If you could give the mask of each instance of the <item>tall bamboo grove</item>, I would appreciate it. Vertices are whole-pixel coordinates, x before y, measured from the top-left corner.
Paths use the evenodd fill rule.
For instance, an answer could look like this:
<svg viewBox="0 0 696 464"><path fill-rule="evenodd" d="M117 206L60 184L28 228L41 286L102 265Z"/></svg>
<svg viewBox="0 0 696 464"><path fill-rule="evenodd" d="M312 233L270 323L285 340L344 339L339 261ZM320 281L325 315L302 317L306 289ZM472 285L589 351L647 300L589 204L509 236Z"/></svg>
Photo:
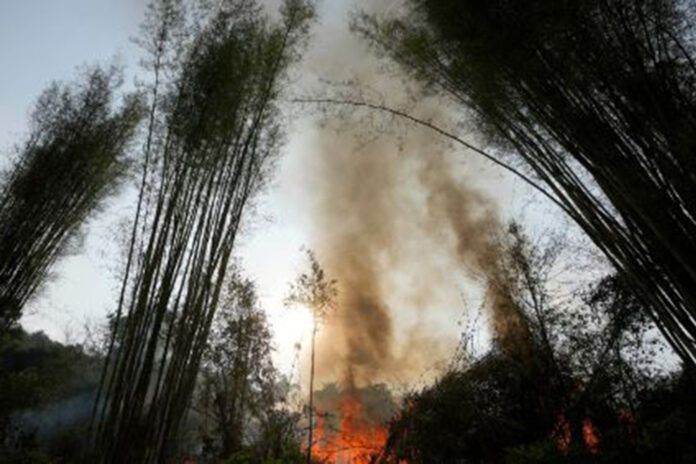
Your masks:
<svg viewBox="0 0 696 464"><path fill-rule="evenodd" d="M154 69L169 69L172 73L160 99L155 78L150 127L145 147L146 163L142 186L146 200L139 209L128 261L123 297L117 312L117 323L95 412L94 428L97 462L163 462L176 442L176 434L191 397L200 362L224 282L241 216L245 207L277 153L282 136L277 105L288 67L296 60L314 13L312 5L302 0L286 0L281 7L281 21L272 24L254 0L228 0L191 12L182 2L158 0L151 9L162 27L155 27ZM183 27L191 38L173 54L165 67L158 53Z"/></svg>
<svg viewBox="0 0 696 464"><path fill-rule="evenodd" d="M689 0L517 0L407 0L403 17L384 19L364 14L355 26L371 43L400 63L412 75L460 105L497 149L497 154L514 152L546 187L545 193L554 199L600 248L648 309L674 350L691 366L696 365L696 113L696 43L694 39L694 4Z"/></svg>
<svg viewBox="0 0 696 464"><path fill-rule="evenodd" d="M0 188L0 335L20 319L24 305L45 279L52 266L88 217L114 188L126 167L125 152L142 115L142 104L135 95L125 97L120 108L114 109L115 92L120 83L119 72L114 69L91 68L74 84L52 84L40 97L31 116L28 139L19 149L16 160Z"/></svg>

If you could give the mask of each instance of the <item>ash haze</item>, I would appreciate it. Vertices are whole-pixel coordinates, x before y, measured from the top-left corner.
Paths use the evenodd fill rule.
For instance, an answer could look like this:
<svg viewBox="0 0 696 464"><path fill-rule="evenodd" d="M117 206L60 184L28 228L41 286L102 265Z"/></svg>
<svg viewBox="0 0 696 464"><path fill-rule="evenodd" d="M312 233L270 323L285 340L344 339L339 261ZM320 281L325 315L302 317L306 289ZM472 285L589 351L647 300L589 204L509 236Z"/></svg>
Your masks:
<svg viewBox="0 0 696 464"><path fill-rule="evenodd" d="M457 324L465 315L463 297L478 296L484 270L477 261L509 211L523 209L518 192L529 190L472 156L447 146L425 130L403 125L376 134L360 123L368 119L364 113L335 119L330 113L319 117L311 106L301 110L288 103L286 110L293 116L284 153L273 181L246 216L244 230L238 240L237 254L247 274L258 282L263 304L268 311L275 335L277 363L286 374L295 366L296 344L302 345L300 377L305 373L310 317L301 309L285 309L282 303L289 282L303 267L302 245L317 250L319 259L340 283L342 308L320 332L318 376L320 382L343 380L350 370L359 384L379 370L386 381L405 381L423 376L435 364L447 362L461 329ZM70 79L79 65L116 60L124 65L127 85L132 85L141 51L128 39L137 34L145 2L106 0L25 1L8 0L0 8L0 57L7 71L0 76L0 145L3 149L3 167L25 128L27 108L46 85L54 79ZM133 212L133 189L126 189L87 225L80 251L61 260L54 269L54 277L31 303L22 322L28 330L42 330L57 340L80 342L84 323L98 324L115 305L119 270L118 263L120 229ZM306 59L297 70L295 95L304 96L334 91L319 84L319 80L354 81L392 105L406 103L409 87L400 76L376 75L380 65L348 29L349 14L359 8L391 10L399 2L357 3L347 0L325 0L319 4L319 17ZM443 114L437 101L424 101L415 108L417 114L446 124L451 115ZM446 199L447 188L466 203L455 218ZM377 117L371 121L378 126L390 123ZM441 173L447 185L434 181ZM465 236L455 230L466 224Z"/></svg>

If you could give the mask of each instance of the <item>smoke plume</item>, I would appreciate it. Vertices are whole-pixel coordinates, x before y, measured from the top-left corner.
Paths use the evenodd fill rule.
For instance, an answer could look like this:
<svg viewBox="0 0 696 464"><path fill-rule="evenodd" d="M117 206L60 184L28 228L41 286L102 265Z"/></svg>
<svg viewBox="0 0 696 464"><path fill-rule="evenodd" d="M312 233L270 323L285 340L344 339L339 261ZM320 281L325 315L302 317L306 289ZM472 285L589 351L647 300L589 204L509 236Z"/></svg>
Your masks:
<svg viewBox="0 0 696 464"><path fill-rule="evenodd" d="M372 111L342 112L330 107L312 139L308 163L312 168L308 190L313 196L314 247L329 276L339 281L339 308L322 329L317 350L319 380L338 380L358 386L381 381L391 382L412 380L448 358L457 343L458 330L456 323L463 309L460 291L473 281L488 284L489 318L491 328L500 336L508 329L511 311L504 288L503 283L498 242L501 227L496 204L480 189L472 186L472 178L480 174L469 153L454 153L437 133L412 125L404 125ZM313 61L317 73L335 80L348 81L356 99L367 99L364 89L390 106L409 105L409 112L425 120L446 124L450 116L435 98L412 99L411 84L402 76L386 76L364 45L348 34L333 34L333 40L321 42L323 52L314 54Z"/></svg>

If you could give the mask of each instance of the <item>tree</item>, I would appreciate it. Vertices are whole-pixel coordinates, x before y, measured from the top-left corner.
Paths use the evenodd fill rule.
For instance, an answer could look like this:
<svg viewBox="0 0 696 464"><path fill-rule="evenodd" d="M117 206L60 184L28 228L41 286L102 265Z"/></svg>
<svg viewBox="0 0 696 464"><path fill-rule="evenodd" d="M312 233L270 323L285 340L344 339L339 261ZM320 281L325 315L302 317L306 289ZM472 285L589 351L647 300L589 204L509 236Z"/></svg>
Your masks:
<svg viewBox="0 0 696 464"><path fill-rule="evenodd" d="M13 328L0 337L0 427L0 462L78 462L87 445L85 430L89 420L90 408L95 393L102 360L86 352L82 345L64 345L52 341L42 332L30 334L19 328Z"/></svg>
<svg viewBox="0 0 696 464"><path fill-rule="evenodd" d="M230 279L226 296L217 314L202 361L199 384L199 391L196 410L202 414L204 423L211 419L213 424L207 440L219 445L218 457L224 459L241 450L245 439L245 431L249 432L254 418L264 410L274 408L273 392L276 380L276 372L271 360L271 335L265 313L259 305L254 283L235 272Z"/></svg>
<svg viewBox="0 0 696 464"><path fill-rule="evenodd" d="M157 138L152 144L145 144L152 167L158 170L152 177L151 211L145 208L137 241L142 247L126 292L117 312L117 324L124 322L110 352L95 413L95 448L100 462L159 462L166 458L190 400L231 257L241 216L253 193L260 187L279 149L282 134L277 103L288 67L297 60L315 9L306 0L286 0L282 5L280 22L270 23L255 0L239 0L205 3L199 12L185 10L186 3L167 0L155 0L155 5L173 5L177 8L153 8L167 22L173 13L184 20L171 21L174 35L185 39L168 68L172 70L165 97L153 108ZM154 37L166 28L156 27L148 30Z"/></svg>
<svg viewBox="0 0 696 464"><path fill-rule="evenodd" d="M543 380L546 390L543 394L547 402L555 403L552 413L556 413L560 404L564 410L580 409L584 413L587 400L600 398L610 403L612 408L632 408L641 392L637 386L647 386L656 375L655 368L661 363L657 355L663 340L651 333L655 328L643 307L644 303L635 297L624 280L614 274L607 275L589 285L577 289L565 282L577 277L578 270L568 270L570 258L567 254L567 243L558 237L549 236L534 243L516 223L512 223L503 242L504 251L501 261L511 301L525 321L526 347L531 346L532 356L522 360ZM506 355L514 359L521 359L514 349L507 349ZM508 346L500 345L504 351Z"/></svg>
<svg viewBox="0 0 696 464"><path fill-rule="evenodd" d="M287 406L287 397L291 387L276 370L271 360L272 338L264 310L259 306L256 287L253 281L242 277L236 269L230 278L224 300L217 314L203 359L197 387L197 395L193 410L197 414L206 454L216 459L223 459L230 462L302 462L303 458L300 446L299 423L300 415Z"/></svg>
<svg viewBox="0 0 696 464"><path fill-rule="evenodd" d="M331 310L335 308L337 294L336 281L327 278L315 255L311 250L307 250L307 256L310 267L309 271L299 275L296 282L292 283L286 300L286 305L300 305L308 309L313 317L311 345L310 380L309 384L308 427L308 436L306 460L307 464L311 464L312 460L313 432L313 401L315 354L315 344L316 336L320 322L326 318Z"/></svg>
<svg viewBox="0 0 696 464"><path fill-rule="evenodd" d="M696 256L696 166L693 136L696 125L696 100L693 90L696 77L692 3L686 0L627 1L623 0L510 1L506 0L408 0L404 17L383 19L364 15L355 24L360 33L414 76L465 109L498 150L497 154L515 152L547 188L544 193L560 205L597 245L640 299L676 352L691 366L696 362L696 263L691 257Z"/></svg>
<svg viewBox="0 0 696 464"><path fill-rule="evenodd" d="M562 241L550 239L542 246L532 243L519 226L512 224L502 242L504 251L500 267L510 299L525 322L523 331L511 342L495 340L491 350L477 359L467 358L464 364L455 365L432 385L407 397L402 411L392 423L385 453L379 462L477 462L558 462L559 458L584 462L593 457L609 462L640 456L643 451L658 459L659 451L638 449L637 444L659 448L663 443L650 444L651 438L640 436L661 420L652 415L643 425L644 398L661 391L677 403L680 393L672 394L672 387L661 387L663 377L646 368L645 362L656 365L649 333L655 328L645 316L640 304L615 276L604 277L569 300L567 284L559 286L557 264L565 247ZM687 456L691 446L686 438L670 455ZM600 437L601 449L587 436ZM672 403L668 415L682 407Z"/></svg>
<svg viewBox="0 0 696 464"><path fill-rule="evenodd" d="M301 448L301 431L299 424L301 418L300 414L282 406L265 410L260 417L259 435L256 440L255 445L257 457L255 462L281 463L293 463L300 464L305 461Z"/></svg>
<svg viewBox="0 0 696 464"><path fill-rule="evenodd" d="M115 94L120 83L117 70L94 68L85 72L80 81L69 85L54 83L40 96L31 115L29 137L20 149L16 160L0 190L0 333L5 332L20 319L24 305L44 281L49 271L88 217L113 190L127 166L125 152L142 115L142 105L137 95L127 95L119 109L114 108Z"/></svg>

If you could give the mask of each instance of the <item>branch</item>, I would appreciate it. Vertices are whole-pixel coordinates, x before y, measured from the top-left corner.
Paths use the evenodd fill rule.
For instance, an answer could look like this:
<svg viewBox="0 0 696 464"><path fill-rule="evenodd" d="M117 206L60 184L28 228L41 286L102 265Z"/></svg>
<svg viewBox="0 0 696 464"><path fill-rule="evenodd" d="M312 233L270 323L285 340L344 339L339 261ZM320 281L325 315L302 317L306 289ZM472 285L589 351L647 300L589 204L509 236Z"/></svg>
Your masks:
<svg viewBox="0 0 696 464"><path fill-rule="evenodd" d="M496 158L483 150L467 142L455 135L430 122L418 118L407 113L384 105L362 101L334 99L330 98L299 98L291 100L292 103L309 104L324 104L350 106L366 108L388 113L407 120L415 124L429 129L461 145L486 159L521 179L560 208L567 214L572 217L571 211L556 198L544 189L542 186L520 171Z"/></svg>

